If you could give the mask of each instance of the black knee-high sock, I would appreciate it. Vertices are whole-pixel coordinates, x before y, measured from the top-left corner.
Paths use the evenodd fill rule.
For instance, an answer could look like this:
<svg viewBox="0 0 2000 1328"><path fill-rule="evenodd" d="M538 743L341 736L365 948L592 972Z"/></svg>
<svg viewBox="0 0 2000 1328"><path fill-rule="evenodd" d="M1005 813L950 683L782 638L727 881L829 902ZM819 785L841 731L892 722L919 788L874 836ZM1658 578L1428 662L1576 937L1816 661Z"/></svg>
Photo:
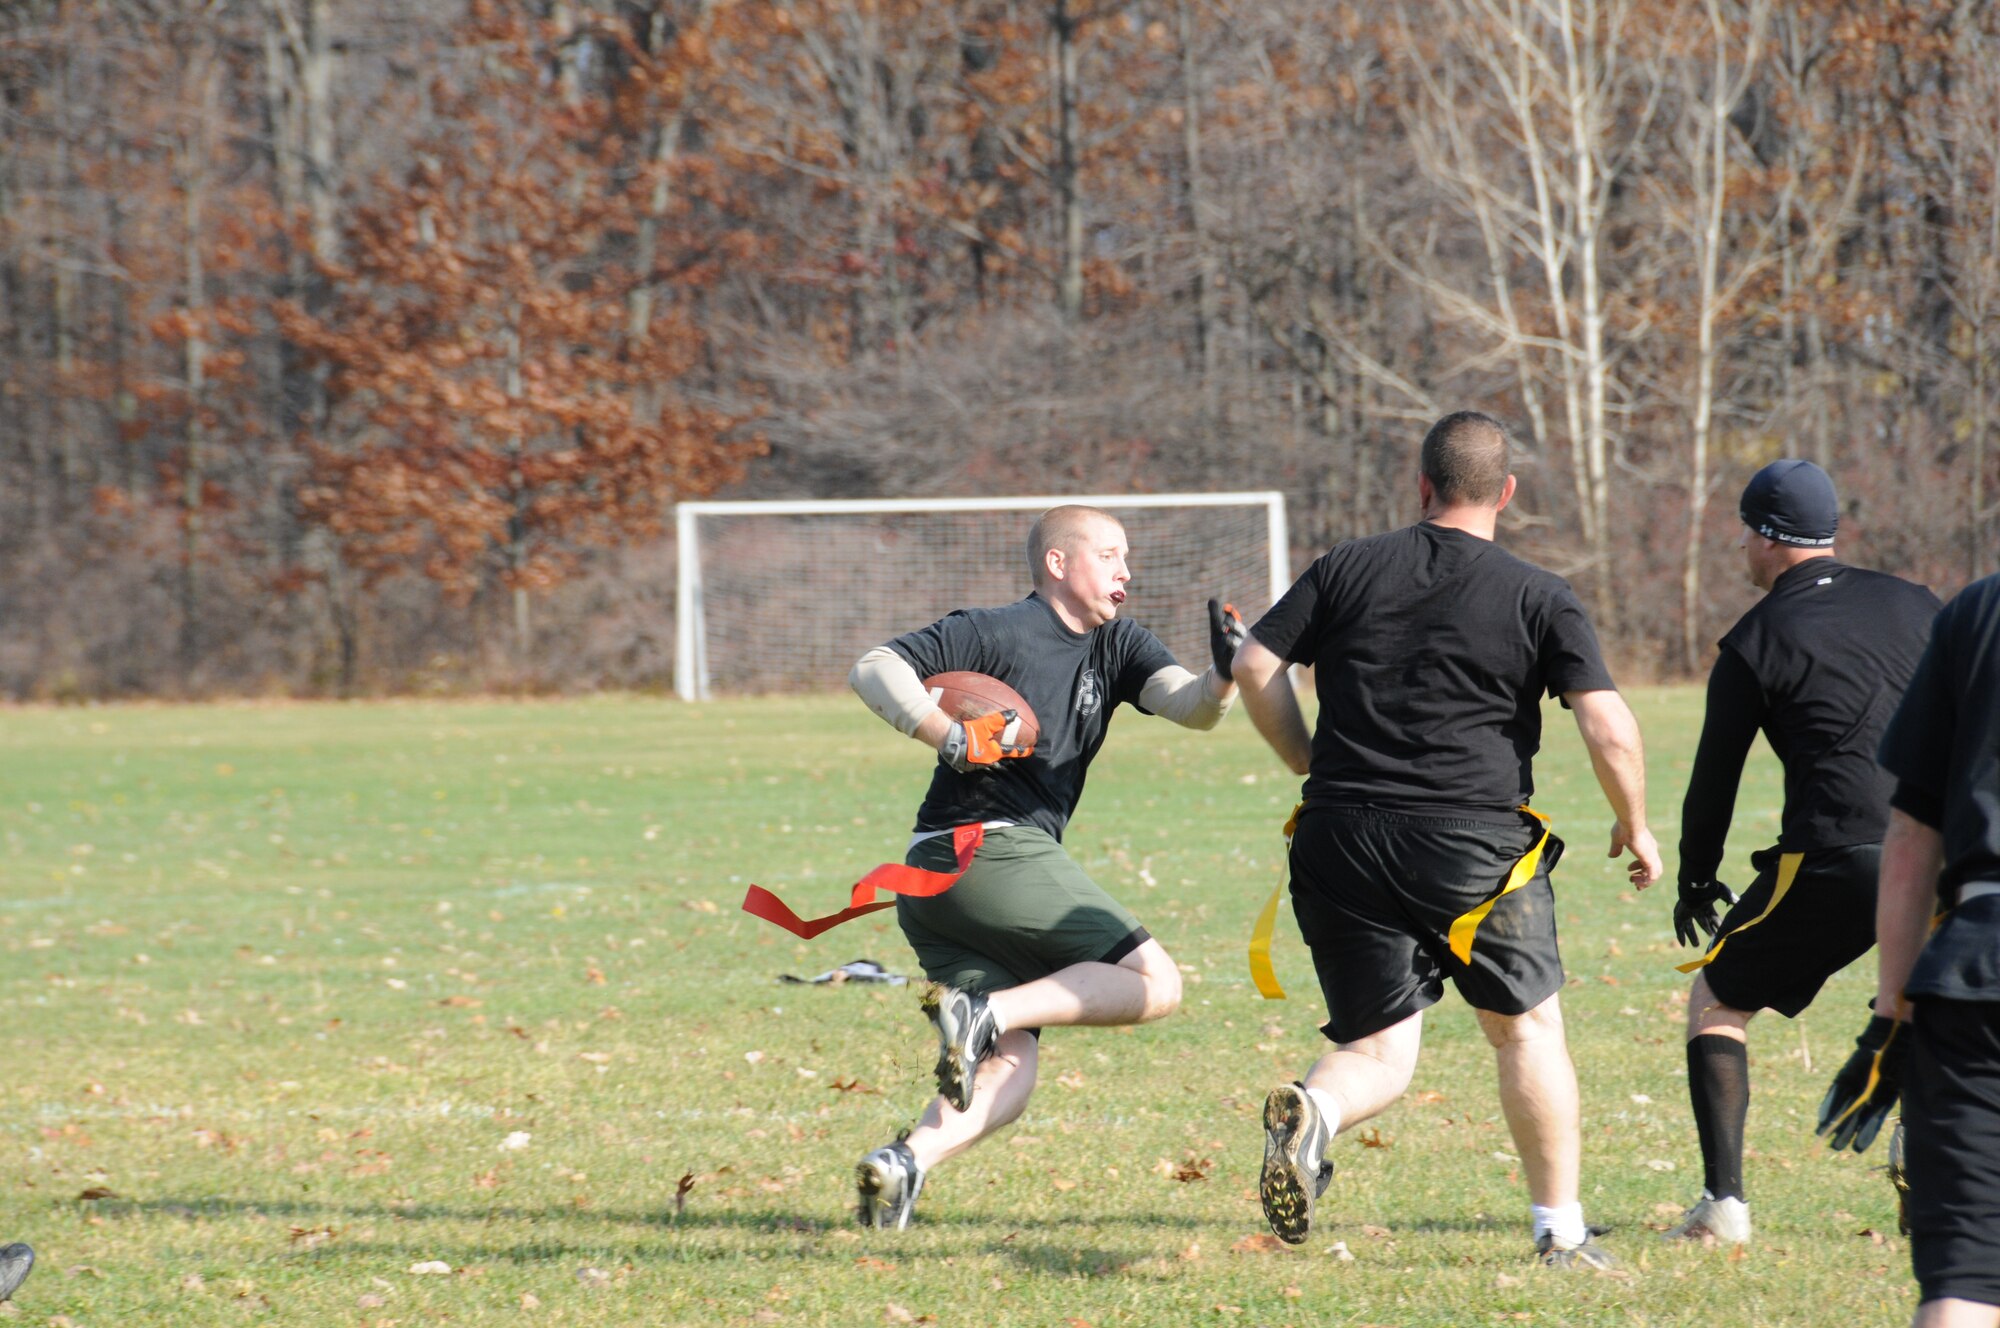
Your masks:
<svg viewBox="0 0 2000 1328"><path fill-rule="evenodd" d="M1715 1198L1743 1198L1743 1149L1749 1094L1746 1043L1720 1034L1708 1034L1689 1039L1686 1050L1691 1099L1703 1160L1705 1189Z"/></svg>

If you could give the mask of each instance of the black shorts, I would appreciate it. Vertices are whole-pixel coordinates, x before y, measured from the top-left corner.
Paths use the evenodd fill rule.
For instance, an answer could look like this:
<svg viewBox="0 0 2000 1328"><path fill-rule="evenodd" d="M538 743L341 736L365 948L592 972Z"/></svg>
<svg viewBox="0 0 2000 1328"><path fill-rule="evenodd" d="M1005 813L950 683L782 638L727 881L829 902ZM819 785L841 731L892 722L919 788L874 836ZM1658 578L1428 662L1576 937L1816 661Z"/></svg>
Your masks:
<svg viewBox="0 0 2000 1328"><path fill-rule="evenodd" d="M1903 1096L1912 1262L1924 1301L1950 1297L2000 1306L2000 1004L1917 997L1914 1001L1914 1037Z"/></svg>
<svg viewBox="0 0 2000 1328"><path fill-rule="evenodd" d="M1291 846L1291 896L1301 933L1312 955L1330 1016L1322 1031L1336 1044L1354 1041L1393 1025L1440 1000L1446 976L1474 1008L1504 1015L1524 1014L1560 989L1563 981L1549 876L1563 844L1525 813L1516 825L1355 809L1309 809L1301 814ZM1516 889L1507 890L1514 869L1539 847Z"/></svg>
<svg viewBox="0 0 2000 1328"><path fill-rule="evenodd" d="M1765 848L1751 856L1758 875L1722 920L1702 970L1714 995L1725 1005L1743 1011L1770 1009L1793 1018L1810 1005L1827 979L1866 953L1874 944L1876 894L1882 845L1874 843L1794 853Z"/></svg>

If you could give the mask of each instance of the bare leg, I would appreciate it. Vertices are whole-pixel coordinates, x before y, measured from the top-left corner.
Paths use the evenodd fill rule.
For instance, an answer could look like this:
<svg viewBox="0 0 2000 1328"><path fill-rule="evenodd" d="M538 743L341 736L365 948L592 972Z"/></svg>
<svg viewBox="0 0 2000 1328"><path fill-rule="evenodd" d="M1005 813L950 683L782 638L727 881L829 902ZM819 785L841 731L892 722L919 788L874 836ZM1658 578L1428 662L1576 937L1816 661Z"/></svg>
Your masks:
<svg viewBox="0 0 2000 1328"><path fill-rule="evenodd" d="M1941 1298L1920 1304L1912 1320L1911 1328L1995 1328L2000 1325L2000 1306L1952 1298Z"/></svg>
<svg viewBox="0 0 2000 1328"><path fill-rule="evenodd" d="M1002 1034L995 1053L979 1065L978 1092L965 1112L956 1111L941 1096L934 1099L906 1141L921 1168L928 1171L932 1166L958 1154L1017 1119L1025 1107L1035 1087L1038 1067L1038 1042L1030 1032L1018 1029Z"/></svg>
<svg viewBox="0 0 2000 1328"><path fill-rule="evenodd" d="M1558 994L1517 1017L1478 1011L1481 1028L1496 1054L1501 1104L1525 1171L1532 1203L1545 1207L1565 1205L1578 1200L1580 1164L1580 1108L1575 1072L1566 1047Z"/></svg>
<svg viewBox="0 0 2000 1328"><path fill-rule="evenodd" d="M1321 1057L1306 1075L1305 1087L1327 1092L1341 1107L1339 1128L1342 1132L1379 1114L1399 1098L1411 1080L1420 1046L1423 1014L1421 1010L1391 1027L1351 1042L1338 1044L1335 1049Z"/></svg>
<svg viewBox="0 0 2000 1328"><path fill-rule="evenodd" d="M1697 970L1690 993L1686 1023L1686 1037L1690 1040L1701 1035L1714 1035L1728 1037L1739 1042L1747 1042L1747 1025L1757 1012L1739 1010L1721 1003L1708 984L1705 972Z"/></svg>
<svg viewBox="0 0 2000 1328"><path fill-rule="evenodd" d="M1019 1029L1063 1026L1113 1026L1151 1022L1174 1012L1182 999L1179 969L1156 940L1150 939L1116 964L1089 962L1074 964L1046 977L990 994L987 1001L1004 1028ZM979 1092L985 1093L985 1069L981 1067Z"/></svg>

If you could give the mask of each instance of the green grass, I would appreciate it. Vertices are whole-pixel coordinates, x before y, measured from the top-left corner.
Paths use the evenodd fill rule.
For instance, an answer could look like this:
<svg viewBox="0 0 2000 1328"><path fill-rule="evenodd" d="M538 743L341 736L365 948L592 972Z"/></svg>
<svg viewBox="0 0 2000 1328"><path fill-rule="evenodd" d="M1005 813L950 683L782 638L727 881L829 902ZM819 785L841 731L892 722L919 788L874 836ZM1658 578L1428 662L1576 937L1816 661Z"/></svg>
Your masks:
<svg viewBox="0 0 2000 1328"><path fill-rule="evenodd" d="M24 1323L120 1324L934 1324L1745 1325L1899 1322L1915 1300L1880 1154L1832 1156L1809 1135L1814 1105L1863 1018L1873 960L1844 973L1796 1024L1769 1015L1754 1028L1750 1180L1760 1240L1743 1259L1653 1238L1700 1185L1687 1107L1669 886L1635 899L1600 854L1607 820L1569 721L1553 711L1537 800L1572 846L1557 876L1570 987L1564 997L1585 1099L1587 1209L1634 1270L1627 1280L1549 1277L1528 1266L1525 1204L1483 1041L1455 995L1433 1013L1411 1097L1335 1151L1341 1172L1308 1247L1269 1249L1255 1196L1261 1095L1320 1051L1318 989L1287 917L1276 956L1292 1000L1261 1002L1247 982L1243 945L1280 865L1279 828L1295 789L1239 715L1208 736L1121 714L1069 836L1078 860L1141 916L1188 971L1184 1011L1145 1029L1056 1031L1044 1041L1042 1089L1019 1125L932 1176L911 1231L862 1234L850 1225L852 1163L912 1119L928 1096L933 1045L910 992L777 985L863 955L905 971L910 958L886 913L804 944L736 910L753 878L809 914L833 909L862 869L899 856L929 759L844 698L687 705L629 698L573 702L0 710L0 1240L31 1239L43 1262L17 1298ZM1670 849L1701 701L1689 690L1642 692L1657 832ZM1760 750L1737 816L1730 880L1777 827L1777 770Z"/></svg>

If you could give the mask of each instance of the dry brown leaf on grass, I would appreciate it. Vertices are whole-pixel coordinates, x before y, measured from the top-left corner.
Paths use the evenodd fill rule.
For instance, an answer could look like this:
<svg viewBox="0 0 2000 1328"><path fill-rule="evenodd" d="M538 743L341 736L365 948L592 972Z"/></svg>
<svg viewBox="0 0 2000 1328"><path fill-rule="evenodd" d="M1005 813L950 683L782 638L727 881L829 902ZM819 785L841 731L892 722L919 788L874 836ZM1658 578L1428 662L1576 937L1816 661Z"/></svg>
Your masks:
<svg viewBox="0 0 2000 1328"><path fill-rule="evenodd" d="M840 1078L836 1077L829 1083L829 1088L833 1091L844 1093L857 1093L867 1095L878 1095L880 1090L863 1082L857 1077L843 1082Z"/></svg>
<svg viewBox="0 0 2000 1328"><path fill-rule="evenodd" d="M1358 1141L1364 1148L1379 1149L1387 1149L1393 1147L1393 1139L1385 1139L1381 1134L1379 1128L1372 1128L1364 1135L1358 1136Z"/></svg>
<svg viewBox="0 0 2000 1328"><path fill-rule="evenodd" d="M1171 1179L1183 1183L1207 1180L1210 1172L1215 1164L1211 1158L1198 1158L1191 1151L1180 1165L1171 1174Z"/></svg>
<svg viewBox="0 0 2000 1328"><path fill-rule="evenodd" d="M330 1226L324 1226L311 1228L292 1226L289 1230L289 1240L291 1244L308 1249L314 1248L333 1240L337 1234L336 1230Z"/></svg>
<svg viewBox="0 0 2000 1328"><path fill-rule="evenodd" d="M92 1186L81 1191L77 1196L79 1200L87 1202L119 1198L120 1196L114 1191L107 1187L101 1186Z"/></svg>
<svg viewBox="0 0 2000 1328"><path fill-rule="evenodd" d="M519 1307L524 1310L532 1310L540 1307L541 1303L538 1297L529 1292L522 1292L519 1299Z"/></svg>
<svg viewBox="0 0 2000 1328"><path fill-rule="evenodd" d="M413 1263L407 1270L410 1275L421 1276L443 1276L448 1275L453 1271L450 1264L441 1260L429 1260Z"/></svg>
<svg viewBox="0 0 2000 1328"><path fill-rule="evenodd" d="M677 1215L684 1211L687 1197L696 1184L693 1172L683 1173L677 1184L674 1197L675 1211Z"/></svg>
<svg viewBox="0 0 2000 1328"><path fill-rule="evenodd" d="M602 1269L594 1267L584 1267L578 1269L575 1275L579 1283L586 1287L601 1288L610 1284L612 1280L611 1274Z"/></svg>
<svg viewBox="0 0 2000 1328"><path fill-rule="evenodd" d="M898 1266L894 1263L870 1256L864 1255L857 1258L855 1262L858 1267L873 1271L892 1271Z"/></svg>
<svg viewBox="0 0 2000 1328"><path fill-rule="evenodd" d="M1255 1233L1241 1238L1232 1247L1232 1252L1255 1254L1281 1252L1289 1248L1277 1237L1269 1233Z"/></svg>

